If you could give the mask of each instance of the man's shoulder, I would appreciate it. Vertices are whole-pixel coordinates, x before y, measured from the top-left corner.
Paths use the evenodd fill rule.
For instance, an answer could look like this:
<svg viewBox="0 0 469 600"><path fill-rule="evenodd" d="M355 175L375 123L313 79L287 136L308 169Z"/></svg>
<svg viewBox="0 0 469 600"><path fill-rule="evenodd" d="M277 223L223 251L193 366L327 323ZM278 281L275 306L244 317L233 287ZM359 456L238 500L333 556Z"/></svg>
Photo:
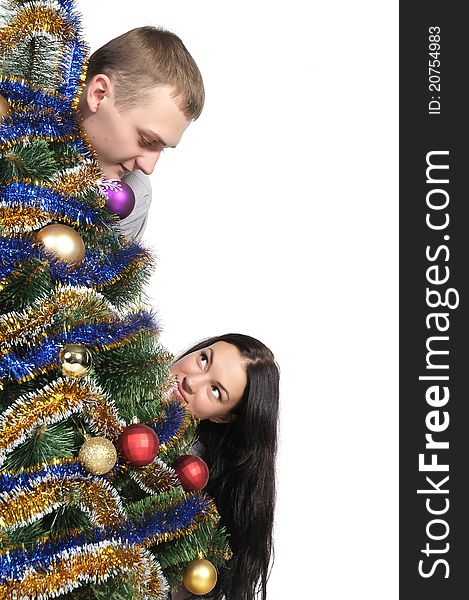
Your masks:
<svg viewBox="0 0 469 600"><path fill-rule="evenodd" d="M130 186L134 191L134 192L151 194L151 185L150 178L140 170L135 170L128 174L121 179Z"/></svg>

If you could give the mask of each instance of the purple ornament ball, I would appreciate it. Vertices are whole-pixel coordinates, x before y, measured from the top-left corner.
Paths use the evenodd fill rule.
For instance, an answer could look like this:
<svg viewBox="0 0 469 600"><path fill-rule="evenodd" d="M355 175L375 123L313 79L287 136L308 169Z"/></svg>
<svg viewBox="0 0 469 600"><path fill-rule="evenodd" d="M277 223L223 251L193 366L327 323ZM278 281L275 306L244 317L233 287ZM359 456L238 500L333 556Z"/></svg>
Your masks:
<svg viewBox="0 0 469 600"><path fill-rule="evenodd" d="M133 191L129 185L118 179L106 179L100 185L100 187L106 197L106 206L108 210L118 215L120 219L123 219L130 215L134 208L135 204L135 196Z"/></svg>

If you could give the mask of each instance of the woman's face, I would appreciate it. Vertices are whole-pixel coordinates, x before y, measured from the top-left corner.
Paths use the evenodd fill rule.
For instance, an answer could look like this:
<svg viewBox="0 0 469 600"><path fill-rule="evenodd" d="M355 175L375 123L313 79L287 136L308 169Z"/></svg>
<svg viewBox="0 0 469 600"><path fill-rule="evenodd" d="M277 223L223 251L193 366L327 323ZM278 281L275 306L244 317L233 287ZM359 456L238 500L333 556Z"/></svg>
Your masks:
<svg viewBox="0 0 469 600"><path fill-rule="evenodd" d="M177 383L175 394L179 399L187 404L190 412L201 420L208 419L215 422L224 423L234 420L235 416L230 413L240 401L242 397L247 384L247 377L244 359L236 346L223 341L219 341L207 347L189 354L174 363L169 371L176 377Z"/></svg>

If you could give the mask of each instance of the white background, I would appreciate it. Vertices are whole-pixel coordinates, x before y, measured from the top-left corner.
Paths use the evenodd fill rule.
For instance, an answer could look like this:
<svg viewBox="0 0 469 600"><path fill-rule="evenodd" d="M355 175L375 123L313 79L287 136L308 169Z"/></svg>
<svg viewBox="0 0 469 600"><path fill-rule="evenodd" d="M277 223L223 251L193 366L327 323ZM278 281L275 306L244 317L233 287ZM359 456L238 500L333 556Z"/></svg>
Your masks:
<svg viewBox="0 0 469 600"><path fill-rule="evenodd" d="M397 598L397 135L397 2L249 1L226 2L172 0L168 2L81 0L86 36L93 50L132 27L148 24L164 26L181 36L204 75L207 99L202 117L190 127L177 150L166 151L152 177L154 201L145 240L158 255L158 268L150 290L164 326L163 341L174 353L207 336L236 330L259 338L272 348L281 367L281 435L278 468L278 505L275 534L276 558L269 584L269 600L354 598L387 600Z"/></svg>

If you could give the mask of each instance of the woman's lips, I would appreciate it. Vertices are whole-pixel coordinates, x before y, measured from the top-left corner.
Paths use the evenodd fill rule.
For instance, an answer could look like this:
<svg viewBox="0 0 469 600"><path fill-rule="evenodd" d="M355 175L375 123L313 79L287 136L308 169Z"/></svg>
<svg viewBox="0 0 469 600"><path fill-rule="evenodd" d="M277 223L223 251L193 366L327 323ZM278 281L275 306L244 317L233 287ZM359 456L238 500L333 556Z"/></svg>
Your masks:
<svg viewBox="0 0 469 600"><path fill-rule="evenodd" d="M184 402L187 403L187 401L179 383L180 382L178 382L174 389L174 392L177 397Z"/></svg>

